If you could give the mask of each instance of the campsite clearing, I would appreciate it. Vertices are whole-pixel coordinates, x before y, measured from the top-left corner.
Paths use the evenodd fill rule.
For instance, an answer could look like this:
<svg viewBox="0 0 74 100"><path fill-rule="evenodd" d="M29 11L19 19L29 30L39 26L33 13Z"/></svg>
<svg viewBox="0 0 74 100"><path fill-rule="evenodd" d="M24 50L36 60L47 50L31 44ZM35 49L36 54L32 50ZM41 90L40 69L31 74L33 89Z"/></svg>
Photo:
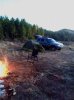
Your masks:
<svg viewBox="0 0 74 100"><path fill-rule="evenodd" d="M74 42L68 43L70 42L64 42L65 46L61 51L46 51L42 53L39 53L39 61L33 63L29 62L27 62L27 59L28 53L24 51L19 51L19 47L20 49L23 45L23 43L18 42L12 42L5 41L1 42L0 43L0 53L1 57L2 57L2 55L7 57L9 65L9 69L10 73L9 73L7 78L4 80L7 80L11 86L12 84L13 86L16 90L16 95L12 97L12 100L46 100L73 100L74 98L74 51L73 46L74 48Z"/></svg>

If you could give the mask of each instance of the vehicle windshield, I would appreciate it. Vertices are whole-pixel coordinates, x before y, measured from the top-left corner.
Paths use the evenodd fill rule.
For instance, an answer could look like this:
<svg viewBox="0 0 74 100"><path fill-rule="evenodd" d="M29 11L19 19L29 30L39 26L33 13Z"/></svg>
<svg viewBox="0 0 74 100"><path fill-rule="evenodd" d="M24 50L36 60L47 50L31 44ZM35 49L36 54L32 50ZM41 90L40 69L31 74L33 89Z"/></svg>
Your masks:
<svg viewBox="0 0 74 100"><path fill-rule="evenodd" d="M57 41L53 39L48 38L48 40L47 41L51 43L56 43Z"/></svg>

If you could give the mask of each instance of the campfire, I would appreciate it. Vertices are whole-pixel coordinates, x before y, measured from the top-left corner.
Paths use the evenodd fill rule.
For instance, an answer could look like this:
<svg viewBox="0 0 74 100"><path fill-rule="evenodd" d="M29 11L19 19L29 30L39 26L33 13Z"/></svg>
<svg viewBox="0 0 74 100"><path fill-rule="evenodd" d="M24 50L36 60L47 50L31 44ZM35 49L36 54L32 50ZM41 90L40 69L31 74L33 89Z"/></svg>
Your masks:
<svg viewBox="0 0 74 100"><path fill-rule="evenodd" d="M4 56L4 60L0 60L0 78L3 78L7 76L8 72L8 63L6 58Z"/></svg>

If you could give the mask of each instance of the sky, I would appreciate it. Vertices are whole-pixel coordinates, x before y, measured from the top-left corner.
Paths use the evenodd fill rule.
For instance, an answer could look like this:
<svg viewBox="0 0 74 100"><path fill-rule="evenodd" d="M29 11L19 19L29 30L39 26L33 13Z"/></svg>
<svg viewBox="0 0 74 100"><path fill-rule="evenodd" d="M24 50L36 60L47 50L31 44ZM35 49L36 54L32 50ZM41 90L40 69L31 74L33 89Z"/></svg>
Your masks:
<svg viewBox="0 0 74 100"><path fill-rule="evenodd" d="M24 18L27 22L31 24L35 24L39 26L39 27L43 27L45 29L55 31L62 29L70 29L74 30L74 10L73 12L74 8L74 0L0 0L0 16L8 16L8 18L12 18L12 17L16 18L18 17L20 19Z"/></svg>

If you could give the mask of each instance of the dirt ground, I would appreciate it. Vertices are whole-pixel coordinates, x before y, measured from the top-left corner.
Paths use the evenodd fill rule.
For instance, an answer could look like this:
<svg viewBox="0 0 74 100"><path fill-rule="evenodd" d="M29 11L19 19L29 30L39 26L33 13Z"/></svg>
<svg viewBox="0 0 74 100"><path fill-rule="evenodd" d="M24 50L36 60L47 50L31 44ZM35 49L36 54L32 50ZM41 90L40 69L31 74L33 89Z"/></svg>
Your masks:
<svg viewBox="0 0 74 100"><path fill-rule="evenodd" d="M29 52L21 51L18 49L21 48L23 44L24 43L16 42L6 42L2 41L1 43L0 41L0 53L1 57L2 55L7 57L9 65L9 72L8 77L5 78L6 81L9 82L10 85L16 89L16 95L12 97L12 100L74 100L74 42L68 43L70 42L64 42L64 48L60 51L46 51L42 53L39 53L38 57L38 61L35 61L33 64L32 61L27 61L28 53Z"/></svg>

